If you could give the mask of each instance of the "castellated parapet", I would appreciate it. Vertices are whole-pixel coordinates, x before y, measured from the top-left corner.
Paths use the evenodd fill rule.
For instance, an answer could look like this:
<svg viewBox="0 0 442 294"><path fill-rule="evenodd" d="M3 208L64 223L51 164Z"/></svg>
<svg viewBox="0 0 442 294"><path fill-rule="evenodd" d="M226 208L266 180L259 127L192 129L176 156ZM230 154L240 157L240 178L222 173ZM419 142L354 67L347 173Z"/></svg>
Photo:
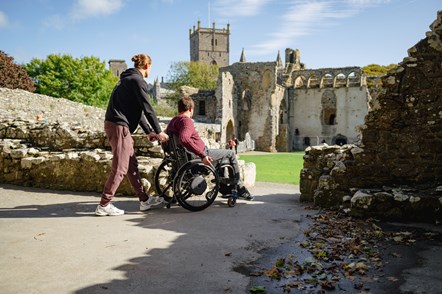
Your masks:
<svg viewBox="0 0 442 294"><path fill-rule="evenodd" d="M228 23L227 28L217 29L214 22L212 28L202 28L199 20L197 27L193 27L193 30L189 30L190 48L190 60L204 62L208 64L218 65L220 67L228 66L229 64L230 31L230 26Z"/></svg>

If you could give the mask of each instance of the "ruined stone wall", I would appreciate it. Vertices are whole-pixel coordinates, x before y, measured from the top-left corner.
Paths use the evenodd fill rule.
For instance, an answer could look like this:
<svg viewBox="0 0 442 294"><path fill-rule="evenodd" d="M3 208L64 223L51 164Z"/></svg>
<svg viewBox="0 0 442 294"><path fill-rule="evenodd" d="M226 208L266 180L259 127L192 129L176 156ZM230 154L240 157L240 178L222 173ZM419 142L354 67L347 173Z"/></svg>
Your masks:
<svg viewBox="0 0 442 294"><path fill-rule="evenodd" d="M279 113L281 101L284 97L284 87L277 85L276 62L269 62L265 63L237 63L220 69L220 77L218 82L217 97L222 106L219 110L218 117L223 126L229 126L229 122L231 121L239 139L242 140L247 132L255 141L257 150L274 152L276 149L276 137L279 131ZM227 134L230 132L226 129Z"/></svg>
<svg viewBox="0 0 442 294"><path fill-rule="evenodd" d="M303 150L309 146L304 143L307 136L312 145L318 145L324 141L328 144L335 144L337 135L347 138L347 143L355 143L359 140L360 132L360 128L364 123L365 116L368 112L368 108L369 94L366 86L313 89L292 89L289 99L291 105L290 112L290 128L292 141L290 150ZM334 118L332 123L331 121L330 114L326 113L326 105L324 105L323 100L328 97L332 97L335 103L332 107ZM298 128L298 132L294 131Z"/></svg>
<svg viewBox="0 0 442 294"><path fill-rule="evenodd" d="M368 215L393 219L404 218L426 221L439 221L442 213L442 127L442 12L440 11L425 38L408 51L409 55L401 64L382 79L386 92L379 95L377 99L371 101L371 110L367 115L362 133L362 142L358 145L347 145L342 147L325 145L308 148L304 157L304 168L301 173L301 200L312 201L323 207L332 207L347 206L352 215Z"/></svg>
<svg viewBox="0 0 442 294"><path fill-rule="evenodd" d="M103 129L104 111L67 100L35 94L20 90L0 89L0 183L4 183L61 190L101 192L111 167L112 156ZM140 129L137 133L133 134L134 148L137 154L142 182L149 194L155 193L153 185L154 174L163 157L163 153L161 147L149 141ZM243 161L239 160L241 176L247 186L254 186L256 173L254 164L247 164ZM211 148L216 148L214 139L208 138L204 135L214 132L213 126L206 124L195 124L206 144ZM133 190L125 178L117 193L128 195L133 195ZM163 122L161 127L167 126Z"/></svg>
<svg viewBox="0 0 442 294"><path fill-rule="evenodd" d="M215 94L215 90L202 90L192 87L184 86L180 89L183 94L190 96L194 100L195 106L193 117L197 122L215 123L217 114L217 102Z"/></svg>
<svg viewBox="0 0 442 294"><path fill-rule="evenodd" d="M341 68L299 69L287 69L284 75L284 83L287 87L287 94L289 114L287 120L289 127L288 149L292 151L297 150L304 150L306 147L324 142L328 144L343 143L354 143L359 140L360 132L360 127L364 122L364 118L368 111L368 103L370 99L370 93L367 88L366 78L360 67L343 67Z"/></svg>

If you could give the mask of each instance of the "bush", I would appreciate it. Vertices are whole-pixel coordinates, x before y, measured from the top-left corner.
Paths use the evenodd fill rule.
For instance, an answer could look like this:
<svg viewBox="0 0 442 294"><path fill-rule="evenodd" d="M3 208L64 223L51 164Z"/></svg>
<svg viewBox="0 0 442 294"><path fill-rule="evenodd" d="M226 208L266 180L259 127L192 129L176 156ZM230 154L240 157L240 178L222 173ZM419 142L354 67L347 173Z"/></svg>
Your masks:
<svg viewBox="0 0 442 294"><path fill-rule="evenodd" d="M6 53L0 50L0 87L12 89L22 89L31 92L35 92L35 87L33 82L24 67L14 63L14 59L6 54Z"/></svg>

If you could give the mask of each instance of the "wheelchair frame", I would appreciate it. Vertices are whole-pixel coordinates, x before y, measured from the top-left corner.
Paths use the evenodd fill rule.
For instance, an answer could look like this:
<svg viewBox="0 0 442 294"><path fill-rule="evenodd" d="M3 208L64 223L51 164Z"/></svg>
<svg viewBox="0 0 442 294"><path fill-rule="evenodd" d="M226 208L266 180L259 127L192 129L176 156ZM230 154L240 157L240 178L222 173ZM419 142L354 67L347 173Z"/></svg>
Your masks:
<svg viewBox="0 0 442 294"><path fill-rule="evenodd" d="M173 134L168 134L170 139L162 145L165 156L163 160L156 171L154 180L157 193L167 201L167 207L170 208L171 204L177 202L184 208L190 211L200 211L210 206L216 199L218 192L228 196L228 203L229 207L234 207L237 199L236 186L233 182L232 178L233 174L233 168L228 161L223 159L218 161L214 166L209 166L203 163L201 159L197 158L190 152L180 145L178 137Z"/></svg>

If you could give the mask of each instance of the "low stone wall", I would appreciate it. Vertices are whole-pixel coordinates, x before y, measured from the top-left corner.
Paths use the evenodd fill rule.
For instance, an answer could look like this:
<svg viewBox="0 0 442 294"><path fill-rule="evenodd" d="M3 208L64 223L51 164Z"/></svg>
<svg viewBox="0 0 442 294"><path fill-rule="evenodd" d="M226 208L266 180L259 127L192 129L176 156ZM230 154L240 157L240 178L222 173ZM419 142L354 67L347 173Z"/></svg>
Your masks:
<svg viewBox="0 0 442 294"><path fill-rule="evenodd" d="M111 163L112 155L110 151L99 149L86 150L68 149L61 151L44 151L38 148L33 147L29 147L20 140L8 139L2 139L0 142L0 169L3 171L0 174L0 183L5 183L18 185L60 190L79 191L101 192L111 168ZM140 174L141 174L144 186L149 193L155 193L152 186L155 169L161 162L161 158L153 158L138 156ZM126 178L117 192L128 195L133 195L134 193Z"/></svg>
<svg viewBox="0 0 442 294"><path fill-rule="evenodd" d="M435 222L440 220L442 215L442 186L419 187L407 185L399 185L391 181L377 170L366 170L366 156L363 149L357 145L329 146L325 144L320 146L313 146L306 149L304 157L304 167L301 172L301 183L300 188L301 196L300 200L304 202L313 202L317 205L326 208L341 208L351 215L356 216L365 216L396 220L407 219L428 222ZM367 179L371 177L385 184L373 185Z"/></svg>
<svg viewBox="0 0 442 294"><path fill-rule="evenodd" d="M61 122L50 123L45 120L33 120L15 119L9 118L0 120L0 139L17 139L21 140L30 146L37 147L43 150L61 151L65 149L101 149L110 148L107 139L103 130L95 130L86 128L79 123L59 123ZM154 144L147 139L144 133L138 132L133 135L134 143L134 148L139 155L153 157L162 157L162 151L159 145Z"/></svg>

